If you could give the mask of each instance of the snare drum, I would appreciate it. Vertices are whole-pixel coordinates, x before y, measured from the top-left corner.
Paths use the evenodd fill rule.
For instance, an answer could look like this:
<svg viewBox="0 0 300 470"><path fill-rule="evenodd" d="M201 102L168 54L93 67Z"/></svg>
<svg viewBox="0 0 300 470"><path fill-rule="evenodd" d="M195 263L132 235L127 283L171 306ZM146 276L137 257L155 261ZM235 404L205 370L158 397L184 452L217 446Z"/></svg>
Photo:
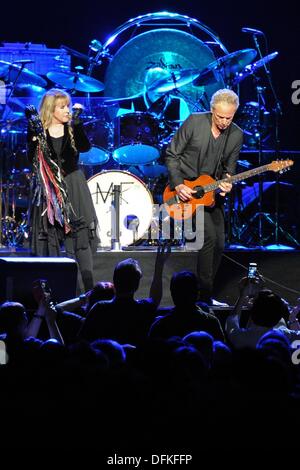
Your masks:
<svg viewBox="0 0 300 470"><path fill-rule="evenodd" d="M126 171L111 170L113 171L104 171L95 175L87 181L92 197L99 223L99 232L101 248L112 248L113 227L115 226L115 213L112 207L113 199L113 190L115 185L120 185L120 242L121 246L127 246L135 243L145 235L151 224L153 209L153 200L150 192L142 181L136 176Z"/></svg>
<svg viewBox="0 0 300 470"><path fill-rule="evenodd" d="M160 155L159 140L159 120L148 113L137 112L135 113L129 113L116 118L115 127L115 149L113 153L113 157L120 165L137 165L150 163L158 159Z"/></svg>

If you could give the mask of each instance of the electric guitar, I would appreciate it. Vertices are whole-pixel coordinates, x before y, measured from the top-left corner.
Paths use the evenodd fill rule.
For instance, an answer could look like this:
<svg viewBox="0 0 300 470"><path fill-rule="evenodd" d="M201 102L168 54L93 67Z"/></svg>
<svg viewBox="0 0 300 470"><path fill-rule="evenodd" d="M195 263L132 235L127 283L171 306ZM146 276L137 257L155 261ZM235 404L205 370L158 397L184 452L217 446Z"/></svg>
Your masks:
<svg viewBox="0 0 300 470"><path fill-rule="evenodd" d="M171 190L169 184L165 189L163 195L163 201L166 210L171 217L176 220L185 220L191 217L195 212L198 205L213 207L215 203L215 192L222 192L219 187L220 183L225 182L233 184L239 181L242 181L250 177L261 174L267 171L282 172L290 167L294 164L294 161L288 159L286 160L277 160L265 165L216 181L210 175L200 175L197 179L192 181L188 180L184 180L184 184L197 192L192 195L192 199L186 202L181 201L175 190Z"/></svg>

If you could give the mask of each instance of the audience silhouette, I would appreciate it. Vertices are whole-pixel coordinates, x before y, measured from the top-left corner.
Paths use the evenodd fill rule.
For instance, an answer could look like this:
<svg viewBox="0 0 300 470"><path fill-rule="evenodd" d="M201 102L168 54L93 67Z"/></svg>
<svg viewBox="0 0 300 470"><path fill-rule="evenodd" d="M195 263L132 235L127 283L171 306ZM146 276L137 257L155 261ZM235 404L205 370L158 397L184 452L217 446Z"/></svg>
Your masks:
<svg viewBox="0 0 300 470"><path fill-rule="evenodd" d="M178 336L182 337L193 331L204 331L212 335L214 339L224 341L224 335L219 320L213 315L204 311L201 307L196 304L198 295L198 280L194 273L187 271L183 271L173 274L170 285L171 294L175 307L164 309L164 315L158 317L152 325L149 333L150 337L167 338L171 336Z"/></svg>

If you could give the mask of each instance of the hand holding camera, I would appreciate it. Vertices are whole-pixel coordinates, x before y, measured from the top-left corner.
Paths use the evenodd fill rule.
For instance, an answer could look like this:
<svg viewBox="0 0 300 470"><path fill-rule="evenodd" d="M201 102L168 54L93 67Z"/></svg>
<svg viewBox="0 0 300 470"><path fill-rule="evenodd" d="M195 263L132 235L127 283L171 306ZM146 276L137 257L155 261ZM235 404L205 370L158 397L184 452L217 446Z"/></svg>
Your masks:
<svg viewBox="0 0 300 470"><path fill-rule="evenodd" d="M242 278L239 284L240 291L243 296L251 298L255 297L264 285L264 280L262 276L258 271L256 263L249 263L247 274L248 275Z"/></svg>
<svg viewBox="0 0 300 470"><path fill-rule="evenodd" d="M258 277L257 264L255 263L249 263L248 269L248 273L247 275L248 279L256 279Z"/></svg>
<svg viewBox="0 0 300 470"><path fill-rule="evenodd" d="M49 285L47 280L43 279L38 279L33 282L33 294L35 299L39 304L43 301L47 305L51 307L55 305L54 304L52 297L52 292Z"/></svg>
<svg viewBox="0 0 300 470"><path fill-rule="evenodd" d="M45 320L49 331L50 338L56 339L58 341L62 344L64 344L64 340L56 323L57 312L53 303L51 290L46 279L38 279L33 282L33 294L35 299L39 304L37 312L33 316L33 318L29 325L27 332L28 336L32 336L37 337L41 324L42 320Z"/></svg>
<svg viewBox="0 0 300 470"><path fill-rule="evenodd" d="M55 322L57 314L53 300L52 296L52 292L47 280L43 279L38 279L33 282L33 294L35 299L39 305L39 315L45 318L47 322Z"/></svg>

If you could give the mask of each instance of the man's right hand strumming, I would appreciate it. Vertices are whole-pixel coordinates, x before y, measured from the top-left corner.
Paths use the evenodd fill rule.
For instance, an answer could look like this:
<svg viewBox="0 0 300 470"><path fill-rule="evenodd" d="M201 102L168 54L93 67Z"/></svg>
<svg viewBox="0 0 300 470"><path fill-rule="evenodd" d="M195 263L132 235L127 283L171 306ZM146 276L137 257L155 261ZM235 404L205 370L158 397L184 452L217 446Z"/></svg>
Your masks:
<svg viewBox="0 0 300 470"><path fill-rule="evenodd" d="M184 184L183 183L178 185L175 188L175 190L180 199L185 202L190 200L193 198L193 194L197 192L197 191L190 188Z"/></svg>

